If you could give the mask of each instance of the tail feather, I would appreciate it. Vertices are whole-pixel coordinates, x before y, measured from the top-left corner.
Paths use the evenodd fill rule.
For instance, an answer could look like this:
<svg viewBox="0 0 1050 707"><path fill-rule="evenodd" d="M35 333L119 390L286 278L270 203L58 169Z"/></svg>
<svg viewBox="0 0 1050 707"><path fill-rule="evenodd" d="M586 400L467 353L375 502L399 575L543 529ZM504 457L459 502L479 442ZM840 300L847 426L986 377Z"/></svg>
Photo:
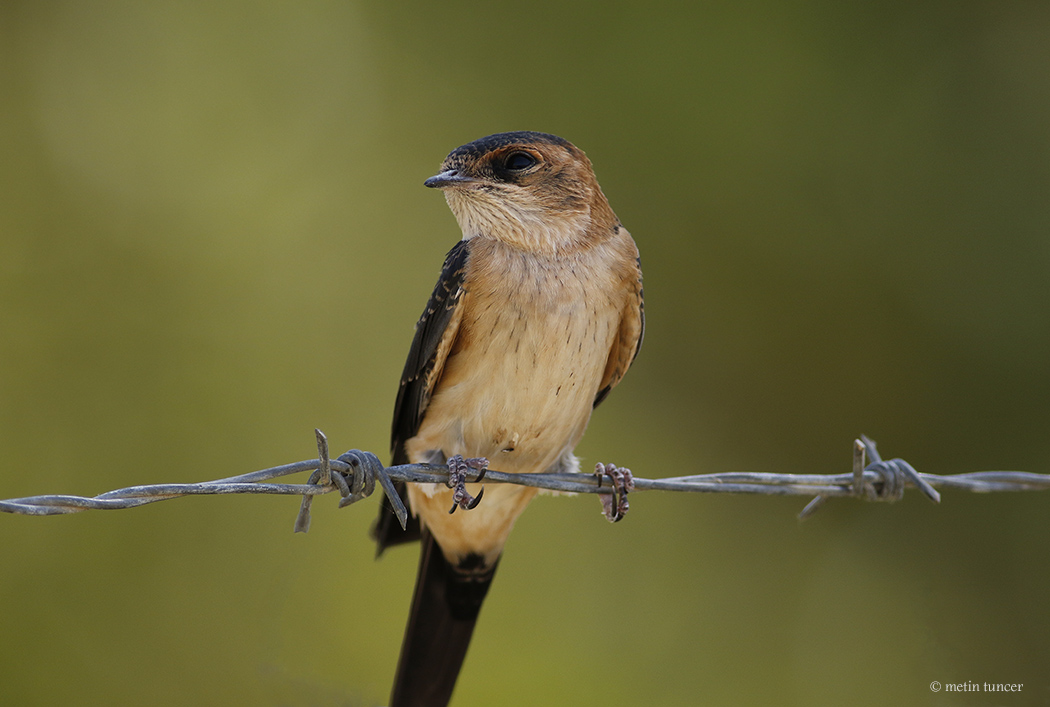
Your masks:
<svg viewBox="0 0 1050 707"><path fill-rule="evenodd" d="M422 549L416 587L403 642L389 707L443 707L448 704L468 648L478 614L495 572L496 564L483 568L457 568L448 562L432 536L424 529L422 533Z"/></svg>

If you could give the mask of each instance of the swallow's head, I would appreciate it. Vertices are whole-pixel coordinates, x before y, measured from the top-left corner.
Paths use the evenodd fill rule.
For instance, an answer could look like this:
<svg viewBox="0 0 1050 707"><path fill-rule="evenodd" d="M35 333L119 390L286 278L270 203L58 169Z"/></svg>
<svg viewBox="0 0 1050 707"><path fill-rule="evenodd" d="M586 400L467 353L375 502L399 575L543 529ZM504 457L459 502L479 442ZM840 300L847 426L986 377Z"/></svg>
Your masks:
<svg viewBox="0 0 1050 707"><path fill-rule="evenodd" d="M496 134L466 144L452 151L443 162L440 173L426 180L424 185L441 189L466 238L481 236L495 238L526 250L551 251L577 245L615 227L617 221L597 182L590 162L584 152L560 137L543 133L522 131Z"/></svg>

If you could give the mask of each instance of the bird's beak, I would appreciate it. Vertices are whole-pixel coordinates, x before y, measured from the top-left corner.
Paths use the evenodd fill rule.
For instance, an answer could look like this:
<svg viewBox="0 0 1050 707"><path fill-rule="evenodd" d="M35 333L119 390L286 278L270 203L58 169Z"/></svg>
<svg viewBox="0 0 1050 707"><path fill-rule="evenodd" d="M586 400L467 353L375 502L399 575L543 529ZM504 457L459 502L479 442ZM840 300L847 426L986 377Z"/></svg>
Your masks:
<svg viewBox="0 0 1050 707"><path fill-rule="evenodd" d="M425 180L424 185L431 188L441 188L475 181L473 178L463 175L456 169L451 169L440 173Z"/></svg>

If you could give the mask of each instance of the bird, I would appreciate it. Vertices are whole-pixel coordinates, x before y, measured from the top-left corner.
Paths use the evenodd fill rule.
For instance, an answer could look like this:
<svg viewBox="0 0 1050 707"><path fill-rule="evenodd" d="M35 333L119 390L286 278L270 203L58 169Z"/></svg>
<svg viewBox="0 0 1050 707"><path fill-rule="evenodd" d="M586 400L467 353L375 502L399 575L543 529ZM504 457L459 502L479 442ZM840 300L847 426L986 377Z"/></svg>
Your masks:
<svg viewBox="0 0 1050 707"><path fill-rule="evenodd" d="M391 707L441 707L450 701L479 613L515 521L538 492L535 488L509 484L478 484L488 466L506 472L579 472L575 450L595 409L623 377L641 348L645 323L641 267L637 246L609 205L586 154L566 139L540 132L522 131L490 135L455 148L425 185L442 191L463 235L447 254L437 284L416 326L395 403L391 438L392 464L425 463L448 465L449 484L399 484L398 491L413 514L407 530L397 523L386 501L373 531L380 555L388 547L419 538L422 544L417 579L390 700ZM623 517L630 480L630 470L598 463L595 475L610 477L619 490L619 503L603 494L604 513L611 521Z"/></svg>

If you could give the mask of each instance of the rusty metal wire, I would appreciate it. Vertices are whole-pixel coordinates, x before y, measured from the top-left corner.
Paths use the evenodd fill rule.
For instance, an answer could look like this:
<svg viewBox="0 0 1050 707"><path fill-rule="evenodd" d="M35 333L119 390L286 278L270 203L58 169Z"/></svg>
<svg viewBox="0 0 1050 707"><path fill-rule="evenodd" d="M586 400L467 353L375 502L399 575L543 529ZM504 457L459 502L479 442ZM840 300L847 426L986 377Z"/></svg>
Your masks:
<svg viewBox="0 0 1050 707"><path fill-rule="evenodd" d="M303 498L294 528L297 533L308 530L312 497L337 491L341 494L340 508L371 495L378 481L403 526L409 515L393 485L393 479L411 483L445 483L449 475L445 465L414 464L385 467L373 453L352 450L333 460L329 458L327 438L317 429L318 458L286 464L245 474L206 482L131 486L90 497L67 495L47 495L0 500L1 512L28 515L53 515L74 513L92 509L115 509L130 508L184 496L224 494L268 494L299 495ZM1050 490L1050 475L1018 471L990 471L949 475L921 474L903 459L882 460L873 441L863 436L854 442L853 472L839 475L732 472L653 479L633 477L633 491L652 490L687 492L817 496L798 514L801 519L810 516L830 497L848 497L891 502L902 498L906 487L916 488L934 503L941 501L936 487L979 492ZM512 483L563 492L613 494L608 478L589 474L514 474L490 470L484 473L484 483ZM267 483L271 480L300 472L312 472L305 484ZM478 472L471 472L467 480L475 481Z"/></svg>

